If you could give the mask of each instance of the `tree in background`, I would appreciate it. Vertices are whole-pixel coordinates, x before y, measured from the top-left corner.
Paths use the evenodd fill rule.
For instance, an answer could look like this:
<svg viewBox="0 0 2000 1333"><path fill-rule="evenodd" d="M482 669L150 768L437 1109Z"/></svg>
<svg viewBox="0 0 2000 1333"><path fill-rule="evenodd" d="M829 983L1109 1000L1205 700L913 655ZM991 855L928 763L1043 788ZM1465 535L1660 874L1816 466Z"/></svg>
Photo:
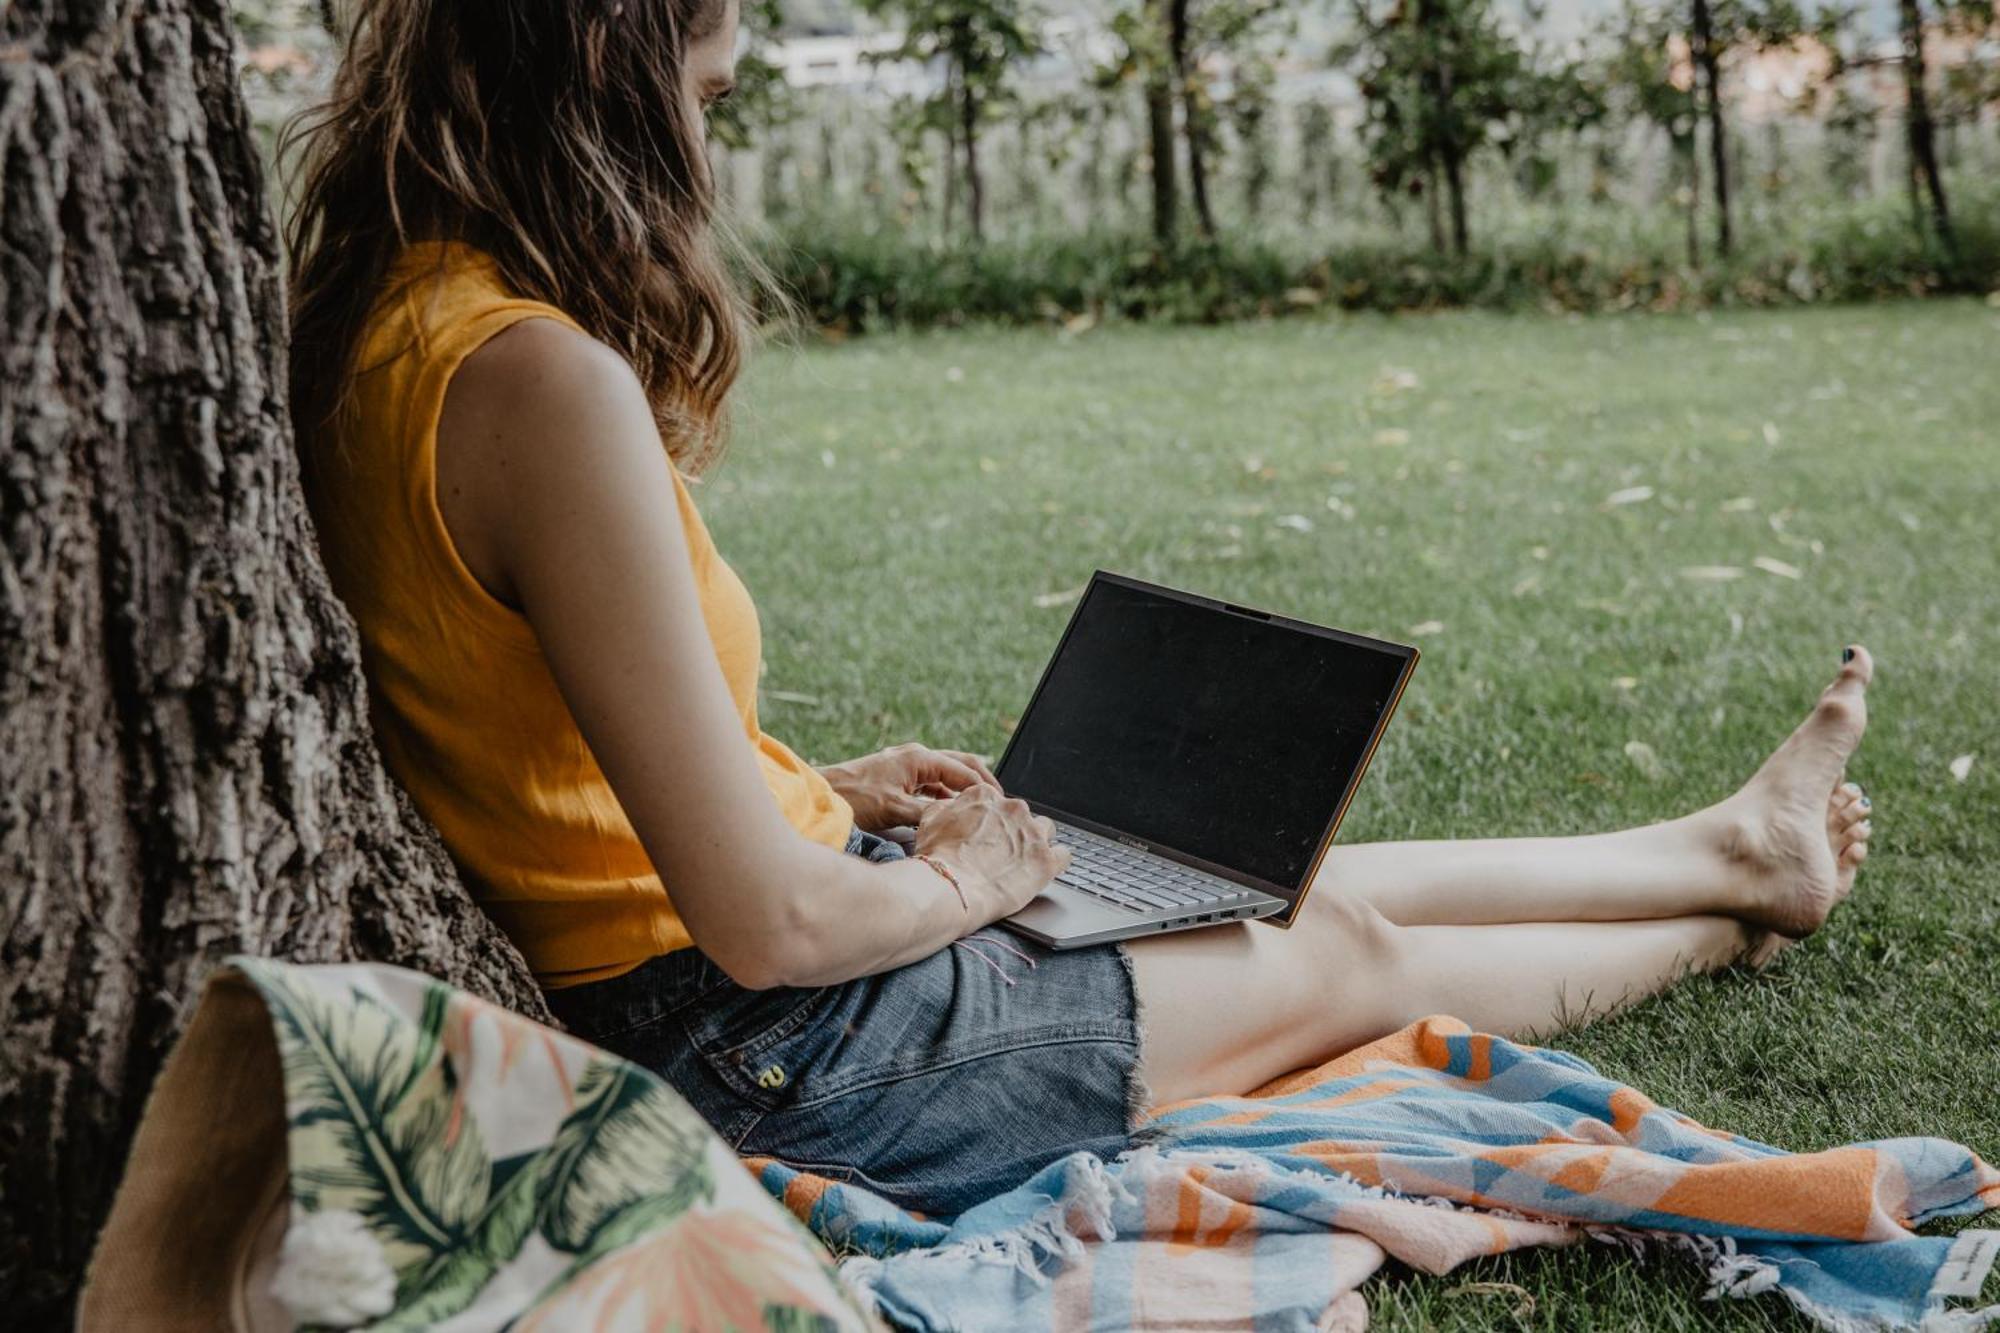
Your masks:
<svg viewBox="0 0 2000 1333"><path fill-rule="evenodd" d="M1679 182L1674 191L1684 208L1687 262L1691 267L1700 264L1699 212L1700 174L1696 146L1699 110L1691 60L1676 21L1665 12L1628 0L1606 31L1608 51L1603 81L1614 113L1630 123L1650 124L1666 135Z"/></svg>
<svg viewBox="0 0 2000 1333"><path fill-rule="evenodd" d="M1930 105L1925 40L1925 20L1920 0L1898 0L1899 35L1901 43L1901 63L1906 95L1905 121L1908 152L1908 169L1912 203L1921 229L1924 209L1916 200L1920 186L1928 195L1930 220L1936 234L1948 249L1955 245L1946 191L1937 157L1935 130Z"/></svg>
<svg viewBox="0 0 2000 1333"><path fill-rule="evenodd" d="M1439 196L1449 208L1449 250L1463 256L1470 246L1465 177L1468 162L1492 141L1496 130L1516 121L1522 107L1535 96L1533 73L1522 41L1500 20L1495 0L1393 0L1385 10L1366 0L1353 0L1354 35L1335 54L1355 68L1365 107L1364 135L1375 179L1385 193L1413 192L1425 195L1434 249L1448 248Z"/></svg>
<svg viewBox="0 0 2000 1333"><path fill-rule="evenodd" d="M1217 230L1209 185L1214 165L1220 154L1223 118L1236 121L1238 99L1254 124L1268 103L1272 71L1262 48L1276 21L1293 17L1292 10L1278 0L1206 0L1198 6L1187 0L1169 0L1169 51L1179 96L1191 194L1203 237L1213 239ZM1210 65L1226 60L1230 73L1229 105L1219 105ZM1268 183L1268 161L1262 168ZM1260 168L1250 163L1251 175Z"/></svg>
<svg viewBox="0 0 2000 1333"><path fill-rule="evenodd" d="M310 961L368 958L417 967L537 1017L548 1012L520 957L463 890L444 848L382 769L372 736L356 631L327 584L306 516L285 404L283 266L256 141L240 94L228 8L203 0L17 0L0 10L0 198L6 199L6 359L0 397L0 927L6 950L0 1016L0 1300L11 1328L62 1328L152 1080L206 973L226 954L246 952Z"/></svg>
<svg viewBox="0 0 2000 1333"><path fill-rule="evenodd" d="M1297 111L1299 216L1302 223L1311 224L1319 211L1323 196L1326 207L1337 206L1339 165L1333 111L1324 101L1314 98L1300 104Z"/></svg>
<svg viewBox="0 0 2000 1333"><path fill-rule="evenodd" d="M945 76L941 88L923 102L926 120L950 126L962 166L970 234L976 242L984 237L985 195L979 151L981 126L994 108L1012 95L1011 77L1018 66L1043 52L1028 0L861 0L862 7L872 15L893 17L904 24L903 43L880 59L943 63Z"/></svg>
<svg viewBox="0 0 2000 1333"><path fill-rule="evenodd" d="M1691 55L1702 89L1702 108L1708 125L1711 162L1710 174L1716 206L1716 243L1719 254L1726 258L1732 253L1733 241L1729 162L1726 139L1726 119L1723 108L1720 63L1725 41L1718 32L1713 0L1691 0L1688 34Z"/></svg>
<svg viewBox="0 0 2000 1333"><path fill-rule="evenodd" d="M1117 58L1096 72L1097 87L1107 92L1136 81L1142 89L1146 123L1147 158L1151 189L1151 228L1155 244L1162 250L1171 250L1177 242L1179 203L1175 115L1175 64L1170 37L1172 0L1140 0L1120 4L1110 17L1110 29L1122 44Z"/></svg>

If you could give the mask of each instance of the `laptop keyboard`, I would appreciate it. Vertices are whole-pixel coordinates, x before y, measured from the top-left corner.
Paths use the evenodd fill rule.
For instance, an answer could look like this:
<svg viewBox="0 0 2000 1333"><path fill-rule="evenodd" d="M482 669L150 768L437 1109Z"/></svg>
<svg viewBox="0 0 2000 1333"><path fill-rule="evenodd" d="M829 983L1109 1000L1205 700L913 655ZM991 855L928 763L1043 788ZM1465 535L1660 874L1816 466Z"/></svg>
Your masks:
<svg viewBox="0 0 2000 1333"><path fill-rule="evenodd" d="M1059 882L1118 907L1145 913L1174 908L1191 908L1233 903L1251 896L1237 885L1107 838L1065 825L1057 825L1055 843L1072 849L1072 864L1057 878Z"/></svg>

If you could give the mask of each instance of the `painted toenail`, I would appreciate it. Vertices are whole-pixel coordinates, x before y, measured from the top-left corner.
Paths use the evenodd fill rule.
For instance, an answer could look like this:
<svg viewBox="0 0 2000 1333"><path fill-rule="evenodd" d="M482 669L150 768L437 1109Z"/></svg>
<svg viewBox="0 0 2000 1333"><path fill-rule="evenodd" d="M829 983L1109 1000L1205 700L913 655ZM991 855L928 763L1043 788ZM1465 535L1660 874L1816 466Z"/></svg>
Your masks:
<svg viewBox="0 0 2000 1333"><path fill-rule="evenodd" d="M1860 806L1865 810L1872 809L1872 801L1864 795L1860 799Z"/></svg>
<svg viewBox="0 0 2000 1333"><path fill-rule="evenodd" d="M1843 664L1852 661L1855 656L1855 650L1851 647L1843 648L1842 659Z"/></svg>

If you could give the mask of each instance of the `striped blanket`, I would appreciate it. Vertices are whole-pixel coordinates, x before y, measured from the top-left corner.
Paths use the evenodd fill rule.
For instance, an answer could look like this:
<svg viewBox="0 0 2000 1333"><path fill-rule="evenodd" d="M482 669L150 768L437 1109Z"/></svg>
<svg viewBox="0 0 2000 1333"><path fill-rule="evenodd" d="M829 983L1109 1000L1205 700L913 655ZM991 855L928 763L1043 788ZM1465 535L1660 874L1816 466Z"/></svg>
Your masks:
<svg viewBox="0 0 2000 1333"><path fill-rule="evenodd" d="M917 1217L865 1192L760 1160L749 1163L765 1186L836 1250L851 1254L843 1274L867 1290L890 1321L907 1329L1363 1329L1368 1315L1358 1287L1389 1258L1437 1275L1479 1256L1594 1237L1637 1249L1663 1245L1701 1264L1713 1296L1781 1295L1827 1329L1976 1328L2000 1321L2000 1305L1976 1306L2000 1247L2000 1230L1918 1236L1915 1225L2000 1207L2000 1174L1967 1149L1941 1140L1908 1137L1797 1155L1699 1124L1565 1054L1475 1033L1454 1020L1435 1017L1339 1059L1242 1097L1207 1098L1156 1109L1146 1144L1110 1163L1079 1153L949 1222Z"/></svg>

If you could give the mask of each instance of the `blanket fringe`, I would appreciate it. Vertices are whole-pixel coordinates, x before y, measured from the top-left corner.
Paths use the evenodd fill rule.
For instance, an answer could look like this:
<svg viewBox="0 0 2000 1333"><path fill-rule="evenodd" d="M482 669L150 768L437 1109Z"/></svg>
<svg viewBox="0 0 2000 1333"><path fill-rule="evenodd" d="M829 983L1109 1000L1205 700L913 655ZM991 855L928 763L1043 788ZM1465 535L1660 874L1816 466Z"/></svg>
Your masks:
<svg viewBox="0 0 2000 1333"><path fill-rule="evenodd" d="M1697 1263L1709 1281L1704 1300L1750 1299L1774 1290L1815 1325L1832 1333L1908 1333L1909 1325L1837 1312L1813 1301L1797 1289L1780 1285L1780 1263L1740 1252L1735 1239L1678 1232L1595 1226L1583 1229L1591 1239L1619 1247L1640 1258L1650 1251L1675 1252ZM1945 1307L1942 1298L1933 1298L1932 1307L1915 1327L1915 1333L1971 1333L2000 1325L2000 1304L1976 1309Z"/></svg>
<svg viewBox="0 0 2000 1333"><path fill-rule="evenodd" d="M1106 1241L1117 1240L1113 1209L1120 1202L1135 1202L1134 1192L1097 1156L1080 1153L1065 1164L1063 1180L1051 1200L1024 1223L1008 1232L955 1242L929 1252L931 1258L1010 1266L1038 1285L1046 1285L1053 1273L1083 1257L1083 1237ZM1882 1333L1900 1326L1829 1310L1780 1283L1780 1263L1741 1251L1733 1237L1607 1226L1581 1226L1577 1228L1595 1242L1617 1246L1639 1259L1652 1252L1675 1252L1698 1265L1709 1282L1703 1299L1750 1299L1776 1290L1814 1324L1833 1333ZM1223 1170L1272 1170L1270 1160L1244 1150L1165 1149L1148 1144L1120 1154L1115 1163L1140 1179L1159 1169L1202 1166ZM1939 1298L1918 1327L1917 1333L1973 1333L2000 1326L2000 1304L1976 1309L1948 1309ZM1475 1209L1444 1198L1401 1194L1340 1173L1339 1178L1361 1195L1529 1221L1563 1221L1502 1209ZM885 1260L864 1254L842 1261L838 1275L851 1290L872 1304Z"/></svg>
<svg viewBox="0 0 2000 1333"><path fill-rule="evenodd" d="M1050 1281L1044 1265L1056 1260L1058 1269L1084 1257L1083 1236L1106 1241L1117 1239L1113 1213L1115 1203L1134 1201L1131 1193L1095 1155L1079 1154L1065 1163L1062 1184L1046 1205L1012 1231L950 1243L928 1253L930 1258L1010 1266L1040 1286ZM882 1260L861 1256L843 1262L840 1277L860 1293L870 1296L881 1272Z"/></svg>

